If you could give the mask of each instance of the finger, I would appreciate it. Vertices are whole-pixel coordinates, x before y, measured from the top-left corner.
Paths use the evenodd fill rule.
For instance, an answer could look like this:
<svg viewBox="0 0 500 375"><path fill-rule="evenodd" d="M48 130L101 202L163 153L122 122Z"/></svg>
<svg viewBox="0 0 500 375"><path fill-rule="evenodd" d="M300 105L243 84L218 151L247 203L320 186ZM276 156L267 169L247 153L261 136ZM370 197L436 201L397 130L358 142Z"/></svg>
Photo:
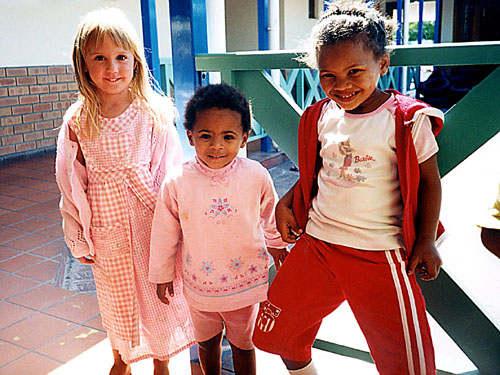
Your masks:
<svg viewBox="0 0 500 375"><path fill-rule="evenodd" d="M423 276L421 278L424 280L428 281L436 279L439 273L440 267L441 266L437 266L435 267L434 267L430 270Z"/></svg>
<svg viewBox="0 0 500 375"><path fill-rule="evenodd" d="M169 305L169 301L167 297L164 294L163 296L159 296L160 301L165 304Z"/></svg>
<svg viewBox="0 0 500 375"><path fill-rule="evenodd" d="M78 260L78 261L83 264L93 264L95 260L84 257L80 257L76 259Z"/></svg>
<svg viewBox="0 0 500 375"><path fill-rule="evenodd" d="M175 296L174 295L174 288L173 283L168 283L167 286L168 292L171 297Z"/></svg>
<svg viewBox="0 0 500 375"><path fill-rule="evenodd" d="M410 258L409 265L408 263L407 270L407 275L410 276L414 275L415 271L416 268L419 262L419 259L417 258Z"/></svg>

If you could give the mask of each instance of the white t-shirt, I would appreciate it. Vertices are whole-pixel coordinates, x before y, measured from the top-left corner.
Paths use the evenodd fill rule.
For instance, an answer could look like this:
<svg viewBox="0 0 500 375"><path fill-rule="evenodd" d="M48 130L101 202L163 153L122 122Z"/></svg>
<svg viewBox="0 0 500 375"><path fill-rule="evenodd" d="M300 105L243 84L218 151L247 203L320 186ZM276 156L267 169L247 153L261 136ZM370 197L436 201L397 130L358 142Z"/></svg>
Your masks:
<svg viewBox="0 0 500 375"><path fill-rule="evenodd" d="M396 99L392 96L387 101L374 111L366 114L355 114L345 113L333 100L324 106L318 124L318 135L321 146L320 154L323 159L323 165L319 173L318 180L319 192L313 200L306 229L307 233L326 242L343 245L364 250L384 250L404 247L401 228L403 207L398 176L395 139L395 121ZM439 150L431 129L431 124L428 115L443 117L442 112L434 108L426 108L416 112L412 132L419 164L424 162Z"/></svg>

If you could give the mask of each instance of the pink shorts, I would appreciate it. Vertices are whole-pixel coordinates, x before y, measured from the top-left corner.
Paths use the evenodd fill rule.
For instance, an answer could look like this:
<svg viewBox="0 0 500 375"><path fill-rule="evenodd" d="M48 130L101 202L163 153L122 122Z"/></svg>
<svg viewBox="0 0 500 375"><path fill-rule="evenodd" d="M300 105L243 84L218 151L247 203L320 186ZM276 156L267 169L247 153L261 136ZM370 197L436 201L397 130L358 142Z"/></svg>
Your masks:
<svg viewBox="0 0 500 375"><path fill-rule="evenodd" d="M214 337L222 331L225 326L226 331L225 333L229 342L236 347L243 350L249 350L254 349L252 338L257 313L259 308L259 303L236 310L221 312L210 312L200 311L190 306L190 311L194 327L194 334L196 342L204 342Z"/></svg>

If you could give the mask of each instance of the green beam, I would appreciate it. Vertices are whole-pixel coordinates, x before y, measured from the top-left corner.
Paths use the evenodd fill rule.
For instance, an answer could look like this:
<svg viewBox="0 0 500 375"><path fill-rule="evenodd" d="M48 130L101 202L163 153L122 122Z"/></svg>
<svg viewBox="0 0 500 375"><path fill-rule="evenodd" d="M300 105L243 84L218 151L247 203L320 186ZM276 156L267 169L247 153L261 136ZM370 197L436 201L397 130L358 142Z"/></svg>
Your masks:
<svg viewBox="0 0 500 375"><path fill-rule="evenodd" d="M500 64L500 41L493 42L454 43L435 44L414 46L407 45L405 46L399 46L391 48L395 53L391 56L391 66L398 66L440 65L442 66L453 65L481 65Z"/></svg>
<svg viewBox="0 0 500 375"><path fill-rule="evenodd" d="M500 41L488 42L456 43L409 46L392 46L388 48L391 52L391 66L400 66L436 65L440 66L500 64ZM196 56L196 70L201 71L210 71L231 70L235 71L250 70L283 69L307 68L304 64L298 62L296 58L305 52L301 50L295 51L282 51L278 52L266 51L237 52L220 54L200 54Z"/></svg>
<svg viewBox="0 0 500 375"><path fill-rule="evenodd" d="M437 138L439 144L440 150L438 154L438 160L441 176L445 175L492 137L500 131L500 118L499 114L500 94L500 68L497 68L487 77L480 83L473 88L468 94L445 114L445 124L443 129Z"/></svg>
<svg viewBox="0 0 500 375"><path fill-rule="evenodd" d="M234 72L234 84L243 91L251 102L253 115L259 123L294 163L298 166L297 141L298 125L302 111L294 101L265 73L258 71L242 71L240 72Z"/></svg>
<svg viewBox="0 0 500 375"><path fill-rule="evenodd" d="M426 301L427 310L479 370L480 375L500 375L500 328L495 325L449 275L443 268L437 279L431 282L418 280Z"/></svg>

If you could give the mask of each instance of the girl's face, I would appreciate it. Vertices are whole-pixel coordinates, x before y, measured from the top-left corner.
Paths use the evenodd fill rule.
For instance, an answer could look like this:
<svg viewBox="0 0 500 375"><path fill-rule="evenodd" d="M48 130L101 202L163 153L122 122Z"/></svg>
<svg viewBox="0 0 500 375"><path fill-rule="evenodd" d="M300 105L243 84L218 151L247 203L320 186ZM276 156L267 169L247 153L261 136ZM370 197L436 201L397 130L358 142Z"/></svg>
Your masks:
<svg viewBox="0 0 500 375"><path fill-rule="evenodd" d="M97 45L90 45L84 55L85 64L84 67L85 71L89 73L91 79L97 88L101 101L111 97L116 98L121 96L128 97L128 93L129 85L133 78L135 65L135 60L133 54L123 47L118 45L106 34L101 43Z"/></svg>
<svg viewBox="0 0 500 375"><path fill-rule="evenodd" d="M240 113L227 109L210 108L196 114L196 119L192 131L187 130L187 134L190 144L195 147L196 153L199 159L210 168L217 169L221 168L227 165L237 156L239 149L244 147L248 138L248 133L243 133Z"/></svg>
<svg viewBox="0 0 500 375"><path fill-rule="evenodd" d="M376 88L380 75L386 74L389 66L389 57L386 52L381 58L376 58L373 52L361 41L357 42L351 41L341 41L333 45L323 47L318 54L318 65L320 77L320 83L326 95L346 111L353 113L367 113L376 109L388 97L380 90Z"/></svg>

